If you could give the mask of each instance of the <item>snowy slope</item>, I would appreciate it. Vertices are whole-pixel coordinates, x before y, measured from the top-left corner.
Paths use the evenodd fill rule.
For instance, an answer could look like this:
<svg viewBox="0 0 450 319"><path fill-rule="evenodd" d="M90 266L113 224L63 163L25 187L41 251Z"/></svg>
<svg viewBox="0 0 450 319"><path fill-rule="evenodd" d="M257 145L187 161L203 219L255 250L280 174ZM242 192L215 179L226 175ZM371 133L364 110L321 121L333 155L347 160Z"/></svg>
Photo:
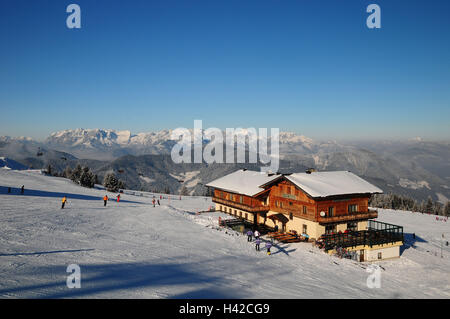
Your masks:
<svg viewBox="0 0 450 319"><path fill-rule="evenodd" d="M378 262L383 268L380 290L366 287L367 265L328 256L305 243L275 245L271 256L255 251L253 244L247 242L245 237L232 231L217 230L217 219L222 213L204 213L196 216L197 211L208 209L212 204L210 199L202 197L164 198L160 207L153 208L151 193L132 192L122 195L120 203L110 200L107 207L103 207L101 197L106 193L102 190L82 188L65 179L45 176L29 171L0 170L0 298L58 298L62 297L95 298L101 297L138 298L450 298L450 252L447 246L441 259L439 241L442 232L448 240L450 236L450 222L438 221L432 216L402 212L380 211L380 220L404 225L408 244L400 259ZM66 266L76 263L81 266L81 289L67 289L66 284ZM69 197L66 209L59 209L63 193ZM25 194L20 196L18 188L25 184ZM13 188L13 195L5 193L8 186ZM413 243L410 233L415 232L417 241ZM109 194L111 199L115 198L115 194Z"/></svg>

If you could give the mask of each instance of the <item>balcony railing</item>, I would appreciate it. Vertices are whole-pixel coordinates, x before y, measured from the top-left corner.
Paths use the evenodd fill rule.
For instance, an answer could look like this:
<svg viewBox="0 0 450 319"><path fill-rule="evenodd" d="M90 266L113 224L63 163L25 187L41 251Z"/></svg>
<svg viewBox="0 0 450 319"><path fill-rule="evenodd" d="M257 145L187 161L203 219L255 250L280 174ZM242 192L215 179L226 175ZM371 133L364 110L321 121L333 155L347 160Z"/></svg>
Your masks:
<svg viewBox="0 0 450 319"><path fill-rule="evenodd" d="M401 226L390 224L369 220L368 223L368 229L360 231L353 231L346 233L341 233L330 235L322 235L319 241L319 246L322 246L326 251L340 247L344 248L349 247L356 247L362 245L366 245L371 247L375 245L382 245L392 243L404 242L403 227Z"/></svg>
<svg viewBox="0 0 450 319"><path fill-rule="evenodd" d="M349 213L346 215L326 217L319 216L318 218L318 222L322 224L333 223L351 221L369 219L378 217L378 212L375 210L370 210L367 212L361 212Z"/></svg>
<svg viewBox="0 0 450 319"><path fill-rule="evenodd" d="M256 212L268 212L269 210L269 206L258 205L254 206L250 206L232 201L219 198L213 196L212 200L213 202L221 204L241 210L253 213Z"/></svg>

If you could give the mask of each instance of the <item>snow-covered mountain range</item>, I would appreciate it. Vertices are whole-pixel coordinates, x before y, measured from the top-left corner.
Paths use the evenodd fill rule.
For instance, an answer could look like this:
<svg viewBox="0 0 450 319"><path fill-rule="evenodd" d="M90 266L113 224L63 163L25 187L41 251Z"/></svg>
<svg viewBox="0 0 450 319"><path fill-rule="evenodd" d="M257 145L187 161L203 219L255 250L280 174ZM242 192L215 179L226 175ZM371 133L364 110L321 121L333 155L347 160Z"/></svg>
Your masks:
<svg viewBox="0 0 450 319"><path fill-rule="evenodd" d="M213 164L175 164L170 159L170 153L176 141L171 140L171 130L134 134L129 131L118 131L110 129L75 129L52 133L45 141L40 142L24 137L17 138L0 137L0 155L32 168L45 168L49 163L56 171L62 171L66 166L89 165L100 177L109 171L124 171L121 176L131 188L149 190L162 190L167 187L176 192L181 186L178 179L172 176L196 176L185 185L193 193L201 193L205 190L201 185L233 170L244 167L258 169L249 165ZM299 172L311 166L319 170L349 170L367 179L385 191L411 196L420 200L430 196L445 203L450 197L450 143L425 141L421 139L402 141L377 141L340 143L336 141L319 141L291 132L280 132L279 138L280 160L280 172ZM203 144L214 143L205 139Z"/></svg>

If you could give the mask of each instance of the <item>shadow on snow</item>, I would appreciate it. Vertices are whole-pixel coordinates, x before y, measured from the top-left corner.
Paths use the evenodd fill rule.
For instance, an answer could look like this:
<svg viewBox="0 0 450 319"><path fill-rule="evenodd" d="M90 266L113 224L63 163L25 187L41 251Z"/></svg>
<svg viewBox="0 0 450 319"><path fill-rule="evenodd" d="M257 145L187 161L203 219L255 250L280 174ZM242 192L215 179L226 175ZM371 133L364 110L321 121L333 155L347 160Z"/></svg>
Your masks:
<svg viewBox="0 0 450 319"><path fill-rule="evenodd" d="M91 248L93 249L82 249L70 250L66 250L46 251L34 252L10 253L0 253L0 257L9 256L19 256L38 255L52 254L59 253L74 252L78 252L91 251L96 249Z"/></svg>
<svg viewBox="0 0 450 319"><path fill-rule="evenodd" d="M11 187L11 193L8 193L8 187L0 186L0 195L12 195L25 196L48 197L62 198L62 197L66 196L69 201L69 199L90 200L100 201L103 200L103 196L95 196L79 194L70 193L62 192L53 192L40 190L26 189L22 195L20 188ZM141 204L141 202L132 201L126 200L121 199L120 202ZM110 201L115 201L114 199L110 199Z"/></svg>
<svg viewBox="0 0 450 319"><path fill-rule="evenodd" d="M205 273L200 266L202 262L197 263L185 263L181 264L173 263L150 264L146 263L128 263L79 265L81 270L81 288L66 288L66 278L71 274L66 272L66 266L62 265L33 268L31 273L22 274L26 277L31 275L35 278L44 278L50 276L57 279L53 282L29 285L0 289L0 296L16 294L20 297L28 298L37 296L37 298L54 298L91 297L97 294L116 292L123 297L132 297L134 292L140 293L147 288L154 288L156 291L149 291L150 295L154 294L157 299L158 297L156 289L170 290L170 287L175 287L179 290L185 292L169 295L164 292L163 298L221 298L225 299L242 297L239 293L225 288L226 280L221 276L212 276Z"/></svg>

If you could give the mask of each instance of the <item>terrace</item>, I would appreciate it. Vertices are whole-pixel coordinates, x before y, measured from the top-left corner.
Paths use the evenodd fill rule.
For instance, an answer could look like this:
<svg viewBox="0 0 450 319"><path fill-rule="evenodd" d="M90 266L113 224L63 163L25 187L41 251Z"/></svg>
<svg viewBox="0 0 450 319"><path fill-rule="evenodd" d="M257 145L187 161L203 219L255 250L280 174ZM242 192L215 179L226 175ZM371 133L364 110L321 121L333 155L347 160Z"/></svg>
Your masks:
<svg viewBox="0 0 450 319"><path fill-rule="evenodd" d="M403 227L401 226L370 220L369 220L367 230L359 231L354 231L346 233L341 233L329 235L323 235L320 239L322 248L326 251L334 249L338 247L346 248L347 247L356 247L362 245L371 247L375 245L381 245L404 241L403 232Z"/></svg>

